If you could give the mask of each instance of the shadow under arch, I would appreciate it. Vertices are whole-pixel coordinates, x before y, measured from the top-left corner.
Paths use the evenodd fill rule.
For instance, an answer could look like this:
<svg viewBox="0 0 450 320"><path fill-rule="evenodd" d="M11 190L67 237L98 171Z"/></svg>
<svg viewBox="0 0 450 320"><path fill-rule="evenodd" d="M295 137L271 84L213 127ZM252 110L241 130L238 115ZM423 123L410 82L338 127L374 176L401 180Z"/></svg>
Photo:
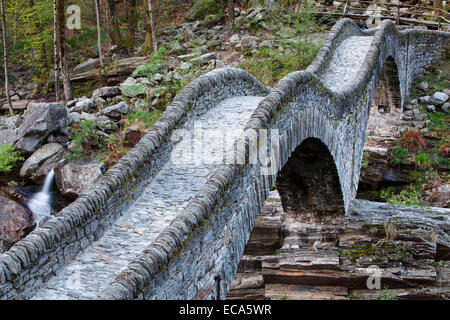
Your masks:
<svg viewBox="0 0 450 320"><path fill-rule="evenodd" d="M338 172L332 155L327 147L320 139L314 138L308 138L301 143L295 150L281 171L278 173L276 185L281 199L283 209L287 214L295 215L298 220L306 223L343 224L345 217L345 207Z"/></svg>
<svg viewBox="0 0 450 320"><path fill-rule="evenodd" d="M397 131L396 120L401 120L403 112L402 99L398 68L393 56L388 56L385 61L380 73L374 94L372 105L369 117L368 130L367 134L370 136L378 135L386 135L386 134L395 136Z"/></svg>

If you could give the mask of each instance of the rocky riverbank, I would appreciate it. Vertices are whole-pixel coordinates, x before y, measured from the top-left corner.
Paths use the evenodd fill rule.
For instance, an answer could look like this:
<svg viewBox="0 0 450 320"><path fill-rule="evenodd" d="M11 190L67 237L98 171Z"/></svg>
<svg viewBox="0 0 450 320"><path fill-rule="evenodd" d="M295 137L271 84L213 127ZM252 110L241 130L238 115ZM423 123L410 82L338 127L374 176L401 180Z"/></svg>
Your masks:
<svg viewBox="0 0 450 320"><path fill-rule="evenodd" d="M284 212L277 192L273 190L267 200L253 230L240 263L236 277L227 295L227 299L270 299L331 300L364 299L392 300L397 299L448 299L450 295L450 210L433 208L416 209L360 200L356 200L350 209L344 226L336 226L304 223L297 217ZM379 286L375 281L369 281L374 287L368 286L368 278L374 275L380 278Z"/></svg>

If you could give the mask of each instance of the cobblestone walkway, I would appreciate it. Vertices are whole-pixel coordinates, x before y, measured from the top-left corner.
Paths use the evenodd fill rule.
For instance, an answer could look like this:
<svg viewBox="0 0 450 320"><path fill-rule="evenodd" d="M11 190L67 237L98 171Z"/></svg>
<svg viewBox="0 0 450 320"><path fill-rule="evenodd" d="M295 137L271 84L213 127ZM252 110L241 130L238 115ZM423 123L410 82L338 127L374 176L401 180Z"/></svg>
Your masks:
<svg viewBox="0 0 450 320"><path fill-rule="evenodd" d="M351 36L343 41L335 51L328 67L321 77L324 82L325 86L334 91L343 91L350 84L354 82L354 79L357 73L360 69L369 50L373 37L369 36Z"/></svg>
<svg viewBox="0 0 450 320"><path fill-rule="evenodd" d="M181 132L174 133L171 139L177 139L178 143L172 152L170 160L147 186L141 195L131 207L105 233L101 238L79 254L75 260L61 269L58 273L45 283L41 289L36 293L33 299L94 299L100 291L108 285L128 264L135 257L156 238L159 234L189 202L202 187L208 178L221 163L224 147L233 140L231 133L238 134L243 128L260 101L263 97L233 97L225 100L196 119L190 128ZM203 158L193 158L201 153ZM223 133L227 133L226 140ZM197 149L201 146L202 150Z"/></svg>

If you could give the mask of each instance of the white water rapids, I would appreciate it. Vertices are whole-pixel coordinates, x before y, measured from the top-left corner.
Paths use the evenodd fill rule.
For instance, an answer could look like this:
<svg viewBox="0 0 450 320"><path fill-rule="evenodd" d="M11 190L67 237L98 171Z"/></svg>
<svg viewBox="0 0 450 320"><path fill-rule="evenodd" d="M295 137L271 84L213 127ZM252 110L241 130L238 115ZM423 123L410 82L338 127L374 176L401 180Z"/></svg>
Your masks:
<svg viewBox="0 0 450 320"><path fill-rule="evenodd" d="M50 191L54 178L54 170L52 169L46 177L42 190L34 195L28 205L33 214L33 218L36 222L38 228L40 222L47 219L51 214L52 209L50 199L51 201L51 196Z"/></svg>

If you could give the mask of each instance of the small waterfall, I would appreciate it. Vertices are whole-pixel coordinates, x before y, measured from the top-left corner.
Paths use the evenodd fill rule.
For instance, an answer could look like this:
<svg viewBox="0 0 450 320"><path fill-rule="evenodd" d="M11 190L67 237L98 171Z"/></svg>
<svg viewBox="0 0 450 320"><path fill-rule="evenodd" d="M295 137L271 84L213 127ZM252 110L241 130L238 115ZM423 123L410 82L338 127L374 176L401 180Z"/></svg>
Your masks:
<svg viewBox="0 0 450 320"><path fill-rule="evenodd" d="M50 191L54 178L54 170L52 169L46 177L42 190L33 196L29 204L28 205L33 214L33 218L36 222L38 228L40 221L45 222L51 214L52 209L50 199L51 201L51 196Z"/></svg>

